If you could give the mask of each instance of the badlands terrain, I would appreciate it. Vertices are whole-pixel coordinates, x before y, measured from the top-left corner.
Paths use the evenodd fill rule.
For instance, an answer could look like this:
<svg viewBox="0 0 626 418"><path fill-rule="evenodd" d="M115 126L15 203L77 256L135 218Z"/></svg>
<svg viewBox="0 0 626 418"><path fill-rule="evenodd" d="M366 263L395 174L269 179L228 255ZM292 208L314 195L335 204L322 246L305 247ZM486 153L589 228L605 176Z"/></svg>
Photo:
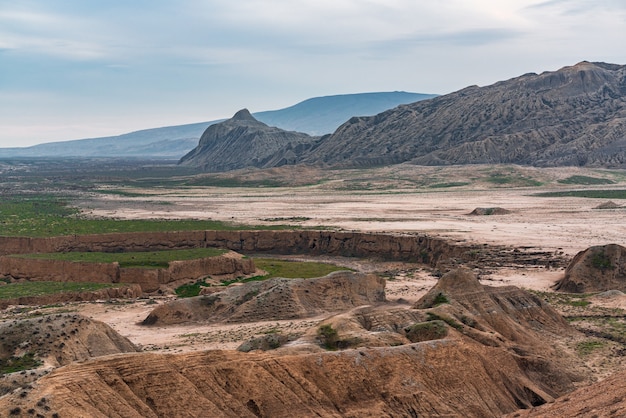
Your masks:
<svg viewBox="0 0 626 418"><path fill-rule="evenodd" d="M328 263L354 270L304 282L282 280L241 284L193 299L176 299L171 288L128 298L31 306L11 306L1 312L4 350L36 346L48 355L44 364L27 371L4 375L0 405L1 416L415 416L618 416L625 410L619 372L625 368L622 330L626 296L620 291L573 294L555 292L555 286L576 254L590 247L626 243L625 203L617 197L626 183L623 171L580 168L541 168L489 165L437 167L399 165L367 170L324 170L307 167L287 167L194 177L194 185L141 177L122 181L106 175L88 187L58 190L48 183L46 192L67 193L85 217L125 219L206 219L269 227L281 224L304 229L439 238L451 244L481 249L487 256L468 262L461 260L433 264L424 259L402 260L314 253L263 253L263 257ZM587 394L608 392L592 386L607 382L616 394L597 406ZM599 190L595 197L569 197L562 192ZM5 327L29 329L20 337ZM15 193L16 184L3 184L6 193ZM180 312L191 315L180 321Z"/></svg>

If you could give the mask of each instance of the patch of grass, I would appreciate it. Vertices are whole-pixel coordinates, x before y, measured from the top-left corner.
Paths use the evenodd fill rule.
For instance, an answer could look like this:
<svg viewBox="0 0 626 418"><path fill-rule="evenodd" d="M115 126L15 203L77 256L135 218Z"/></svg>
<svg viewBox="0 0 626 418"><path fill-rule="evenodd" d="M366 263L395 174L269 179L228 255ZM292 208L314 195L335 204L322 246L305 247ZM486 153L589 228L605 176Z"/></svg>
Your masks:
<svg viewBox="0 0 626 418"><path fill-rule="evenodd" d="M581 307L583 308L588 306L592 303L585 299L594 295L594 293L577 294L573 293L551 292L540 291L534 290L528 290L529 292L534 294L538 296L546 302L553 306L561 305L564 306Z"/></svg>
<svg viewBox="0 0 626 418"><path fill-rule="evenodd" d="M283 225L260 226L256 225L244 225L208 220L124 220L103 218L99 219L88 218L80 214L79 210L69 206L67 201L58 197L50 195L5 196L0 202L0 234L5 236L44 237L68 235L79 235L124 232L161 232L203 230L240 230L244 229L255 230L269 229L273 230L296 229L299 226Z"/></svg>
<svg viewBox="0 0 626 418"><path fill-rule="evenodd" d="M445 304L449 303L449 301L447 297L442 293L441 292L437 294L433 301L433 307L443 304Z"/></svg>
<svg viewBox="0 0 626 418"><path fill-rule="evenodd" d="M595 350L600 349L605 346L606 342L598 340L591 340L579 342L576 346L576 351L579 355L584 356L591 355Z"/></svg>
<svg viewBox="0 0 626 418"><path fill-rule="evenodd" d="M178 287L175 290L176 295L180 298L186 298L191 297L198 296L202 287L207 287L211 285L206 283L205 279L200 279L193 283L185 284Z"/></svg>
<svg viewBox="0 0 626 418"><path fill-rule="evenodd" d="M39 360L35 358L35 354L31 352L27 352L21 357L12 357L5 359L0 359L0 375L33 369L38 367L43 363Z"/></svg>
<svg viewBox="0 0 626 418"><path fill-rule="evenodd" d="M614 184L615 182L609 179L592 177L579 175L575 175L567 178L558 180L558 183L565 184L593 185L608 184Z"/></svg>
<svg viewBox="0 0 626 418"><path fill-rule="evenodd" d="M281 277L284 278L310 278L321 277L335 271L350 271L350 269L330 264L313 262L305 262L289 261L267 258L255 258L254 260L256 267L265 270L269 274L265 278Z"/></svg>
<svg viewBox="0 0 626 418"><path fill-rule="evenodd" d="M125 285L118 283L92 283L70 282L22 282L20 283L13 283L0 286L0 299L10 299L22 297L39 296L68 292L94 291L107 288L120 287Z"/></svg>
<svg viewBox="0 0 626 418"><path fill-rule="evenodd" d="M572 197L591 198L622 199L626 199L626 190L622 189L614 189L610 190L573 190L567 191L549 192L537 193L533 196L544 197Z"/></svg>
<svg viewBox="0 0 626 418"><path fill-rule="evenodd" d="M110 263L118 262L120 267L129 268L167 268L170 261L180 261L197 259L217 256L226 253L228 250L213 248L197 248L193 249L173 250L142 252L125 252L115 253L93 252L40 253L13 255L13 257L53 260L59 260L75 262Z"/></svg>

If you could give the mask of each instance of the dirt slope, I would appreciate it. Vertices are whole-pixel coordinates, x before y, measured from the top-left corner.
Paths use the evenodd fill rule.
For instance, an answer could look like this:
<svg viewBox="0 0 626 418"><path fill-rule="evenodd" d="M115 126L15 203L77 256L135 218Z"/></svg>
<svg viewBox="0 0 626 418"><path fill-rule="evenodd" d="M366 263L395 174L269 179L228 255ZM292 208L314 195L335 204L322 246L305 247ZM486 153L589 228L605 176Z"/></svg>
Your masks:
<svg viewBox="0 0 626 418"><path fill-rule="evenodd" d="M48 399L49 410L61 416L122 417L171 417L194 416L229 417L311 417L316 416L337 417L430 416L496 416L532 404L535 396L551 399L544 386L533 382L514 360L499 349L464 340L452 339L390 348L371 348L291 356L277 356L214 351L180 355L143 354L120 356L64 367L41 379L37 387L23 398L16 394L0 399L0 411L13 408L42 410L36 404L43 398Z"/></svg>

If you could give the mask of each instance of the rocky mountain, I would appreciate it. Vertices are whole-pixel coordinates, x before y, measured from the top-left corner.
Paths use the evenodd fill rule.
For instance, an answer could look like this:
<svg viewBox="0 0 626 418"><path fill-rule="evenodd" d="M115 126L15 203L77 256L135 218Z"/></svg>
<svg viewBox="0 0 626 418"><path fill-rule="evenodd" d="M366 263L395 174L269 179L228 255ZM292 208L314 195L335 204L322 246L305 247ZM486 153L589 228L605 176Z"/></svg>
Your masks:
<svg viewBox="0 0 626 418"><path fill-rule="evenodd" d="M159 158L178 159L194 148L202 134L208 126L224 121L220 120L142 130L115 136L55 142L20 148L0 148L0 157L114 157ZM374 115L395 106L435 97L437 95L402 92L377 92L327 96L311 98L287 108L254 113L255 118L269 125L314 135L330 134L339 126L351 117L357 115Z"/></svg>
<svg viewBox="0 0 626 418"><path fill-rule="evenodd" d="M207 172L219 172L248 167L256 167L260 168L273 167L289 164L294 164L297 160L300 148L306 149L312 145L317 139L306 134L292 131L287 131L274 127L270 127L254 118L246 108L236 113L231 119L208 127L201 137L197 147L181 158L179 164L198 167Z"/></svg>
<svg viewBox="0 0 626 418"><path fill-rule="evenodd" d="M581 166L626 167L626 66L602 63L582 62L553 72L532 73L484 87L473 86L429 100L401 106L371 117L354 117L341 126L300 161L306 163L354 167L363 167L408 162L424 165L473 164L484 163L510 163L541 166Z"/></svg>

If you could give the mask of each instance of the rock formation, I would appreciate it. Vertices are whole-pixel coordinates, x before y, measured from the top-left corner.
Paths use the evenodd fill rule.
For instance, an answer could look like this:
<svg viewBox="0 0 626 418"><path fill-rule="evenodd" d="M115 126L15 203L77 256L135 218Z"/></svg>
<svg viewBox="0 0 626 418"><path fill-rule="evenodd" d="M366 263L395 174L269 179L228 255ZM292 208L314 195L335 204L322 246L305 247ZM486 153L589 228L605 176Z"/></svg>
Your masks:
<svg viewBox="0 0 626 418"><path fill-rule="evenodd" d="M533 417L537 418L568 417L592 417L605 418L626 416L626 387L624 383L626 376L626 372L621 371L599 382L579 389L559 398L553 402L539 407L520 411L506 415L506 418L528 418Z"/></svg>
<svg viewBox="0 0 626 418"><path fill-rule="evenodd" d="M295 163L302 152L313 144L317 139L306 134L288 131L268 126L254 118L246 108L238 112L229 120L209 126L203 134L197 147L181 158L180 163L182 165L198 167L207 172L219 172L248 167L266 168Z"/></svg>
<svg viewBox="0 0 626 418"><path fill-rule="evenodd" d="M326 312L334 312L350 309L357 306L385 301L385 281L374 274L366 274L340 271L321 278L307 279L286 279L278 278L257 282L249 282L239 286L231 286L220 292L184 299L179 299L156 307L143 322L146 325L164 325L177 323L205 321L210 322L242 322L302 318Z"/></svg>
<svg viewBox="0 0 626 418"><path fill-rule="evenodd" d="M603 292L601 291L615 290L626 291L626 248L616 244L609 244L601 246L594 246L578 253L570 263L565 271L564 277L557 282L555 286L555 290L572 293Z"/></svg>
<svg viewBox="0 0 626 418"><path fill-rule="evenodd" d="M354 341L353 350L340 345L326 345L331 350L297 351L297 346L266 352L210 351L172 355L149 354L120 355L62 367L42 378L32 390L0 397L0 410L56 413L60 416L86 415L90 416L159 417L185 415L220 417L298 416L303 417L454 416L472 417L497 416L549 402L573 389L573 374L568 372L568 358L549 342L552 334L573 332L563 320L537 298L516 288L497 289L482 286L469 270L460 270L444 275L437 286L412 308L395 305L388 310L377 307L361 307L322 322L317 333L303 336L305 340L325 329L327 338L335 336L342 342L348 331L361 330L361 336L396 333L397 340L370 347L372 340Z"/></svg>

